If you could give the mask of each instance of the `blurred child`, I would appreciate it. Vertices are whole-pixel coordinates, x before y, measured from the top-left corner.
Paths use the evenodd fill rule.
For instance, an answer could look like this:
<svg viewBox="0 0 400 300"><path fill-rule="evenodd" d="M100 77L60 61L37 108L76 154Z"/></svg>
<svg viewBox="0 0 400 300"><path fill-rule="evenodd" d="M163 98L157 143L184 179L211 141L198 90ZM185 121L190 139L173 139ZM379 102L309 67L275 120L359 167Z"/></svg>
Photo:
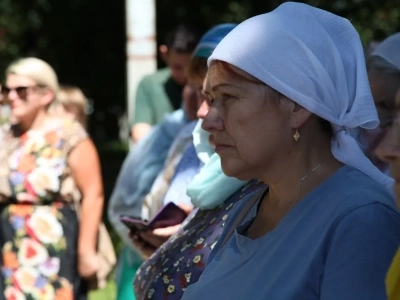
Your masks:
<svg viewBox="0 0 400 300"><path fill-rule="evenodd" d="M68 85L60 85L56 100L52 104L50 108L50 112L57 117L72 119L79 122L86 131L87 129L87 113L89 105L88 101L82 90L76 86ZM99 228L98 243L98 254L101 260L100 264L102 268L96 275L96 278L92 278L88 283L91 289L99 289L105 287L106 281L116 262L116 258L111 239L107 230L103 223L101 223ZM78 208L79 211L82 208Z"/></svg>
<svg viewBox="0 0 400 300"><path fill-rule="evenodd" d="M51 111L53 114L61 117L65 117L77 120L87 130L87 117L86 113L88 105L87 99L81 89L75 86L69 85L60 85L59 92L57 96L57 100L52 104Z"/></svg>

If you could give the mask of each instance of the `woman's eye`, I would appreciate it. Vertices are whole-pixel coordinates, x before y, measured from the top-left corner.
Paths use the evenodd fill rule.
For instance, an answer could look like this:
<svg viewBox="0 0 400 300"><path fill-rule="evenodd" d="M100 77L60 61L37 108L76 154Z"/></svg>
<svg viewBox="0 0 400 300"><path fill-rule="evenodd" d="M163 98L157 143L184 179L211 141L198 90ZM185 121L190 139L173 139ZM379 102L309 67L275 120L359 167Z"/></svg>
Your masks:
<svg viewBox="0 0 400 300"><path fill-rule="evenodd" d="M229 94L224 94L226 93L222 94L222 100L227 100L233 98L233 96Z"/></svg>

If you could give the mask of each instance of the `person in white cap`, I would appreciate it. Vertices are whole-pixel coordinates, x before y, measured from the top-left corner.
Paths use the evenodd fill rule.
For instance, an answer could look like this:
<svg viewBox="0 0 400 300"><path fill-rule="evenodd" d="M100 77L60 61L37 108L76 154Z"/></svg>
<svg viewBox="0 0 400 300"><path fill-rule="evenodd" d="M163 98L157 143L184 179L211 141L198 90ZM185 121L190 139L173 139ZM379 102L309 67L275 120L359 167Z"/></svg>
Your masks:
<svg viewBox="0 0 400 300"><path fill-rule="evenodd" d="M360 128L372 129L379 124L369 84L362 45L358 34L349 21L328 12L301 3L287 2L271 12L248 19L231 31L216 48L208 61L209 67L205 91L209 98L210 108L203 122L203 128L213 136L216 153L220 154L222 168L225 174L243 180L255 178L267 183L269 187L252 205L245 201L237 206L227 222L225 230L210 256L207 266L198 282L188 287L182 299L230 299L314 300L386 299L385 286L385 275L400 241L400 216L395 206L392 190L393 180L381 172L364 154L358 141Z"/></svg>

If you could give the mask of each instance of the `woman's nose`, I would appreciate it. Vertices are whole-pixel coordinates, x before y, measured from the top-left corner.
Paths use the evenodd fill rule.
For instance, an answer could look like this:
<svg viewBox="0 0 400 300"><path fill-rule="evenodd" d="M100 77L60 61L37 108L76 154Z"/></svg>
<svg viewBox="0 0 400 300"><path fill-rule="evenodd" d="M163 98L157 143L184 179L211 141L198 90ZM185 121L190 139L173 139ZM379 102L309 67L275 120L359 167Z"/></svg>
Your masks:
<svg viewBox="0 0 400 300"><path fill-rule="evenodd" d="M400 159L400 141L399 137L400 133L400 128L398 129L394 127L398 126L400 125L394 124L390 130L385 135L376 149L375 152L379 159L382 161L389 163L394 161Z"/></svg>
<svg viewBox="0 0 400 300"><path fill-rule="evenodd" d="M197 111L197 117L200 119L204 119L209 110L209 106L206 100L203 100L200 105Z"/></svg>
<svg viewBox="0 0 400 300"><path fill-rule="evenodd" d="M10 89L10 91L8 93L7 97L6 97L8 101L12 101L19 98L19 96L16 90L14 89Z"/></svg>
<svg viewBox="0 0 400 300"><path fill-rule="evenodd" d="M207 131L209 132L220 131L224 130L224 125L223 121L219 115L217 110L215 107L211 107L203 118L202 128Z"/></svg>

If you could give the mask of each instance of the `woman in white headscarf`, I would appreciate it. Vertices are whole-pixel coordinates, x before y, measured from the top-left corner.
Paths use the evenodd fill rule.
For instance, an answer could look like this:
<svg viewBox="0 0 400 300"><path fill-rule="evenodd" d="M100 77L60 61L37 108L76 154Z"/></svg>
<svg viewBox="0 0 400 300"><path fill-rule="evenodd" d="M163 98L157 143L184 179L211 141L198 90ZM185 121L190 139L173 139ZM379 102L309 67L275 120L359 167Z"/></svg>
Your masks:
<svg viewBox="0 0 400 300"><path fill-rule="evenodd" d="M380 126L372 130L365 130L363 135L366 142L366 154L381 170L388 173L389 171L387 163L383 162L377 158L374 152L383 137L392 124L395 117L396 111L395 97L397 92L400 87L400 33L396 33L387 38L375 48L367 62L368 70L368 75L371 87L372 94L375 102L380 122Z"/></svg>
<svg viewBox="0 0 400 300"><path fill-rule="evenodd" d="M253 299L306 300L386 299L384 281L386 272L400 240L400 216L395 207L391 189L393 181L377 169L364 155L357 140L360 128L375 128L379 123L368 81L363 51L358 34L349 21L327 12L304 4L287 2L272 12L254 17L240 24L223 39L209 59L209 68L205 90L209 97L210 109L204 119L203 128L213 135L224 173L242 180L256 178L266 182L269 187L253 206L246 203L238 205L226 227L234 230L226 230L210 256L207 267L197 283L187 288L183 299Z"/></svg>
<svg viewBox="0 0 400 300"><path fill-rule="evenodd" d="M378 110L378 114L381 120L381 125L386 124L383 128L386 134L375 151L381 161L389 165L393 178L397 178L394 188L396 195L397 205L400 209L400 191L399 187L400 163L400 141L399 137L400 95L400 32L390 36L381 43L374 52L369 65L369 70L371 86L374 97ZM386 283L388 299L392 300L396 300L400 299L400 248L399 248L386 277Z"/></svg>

